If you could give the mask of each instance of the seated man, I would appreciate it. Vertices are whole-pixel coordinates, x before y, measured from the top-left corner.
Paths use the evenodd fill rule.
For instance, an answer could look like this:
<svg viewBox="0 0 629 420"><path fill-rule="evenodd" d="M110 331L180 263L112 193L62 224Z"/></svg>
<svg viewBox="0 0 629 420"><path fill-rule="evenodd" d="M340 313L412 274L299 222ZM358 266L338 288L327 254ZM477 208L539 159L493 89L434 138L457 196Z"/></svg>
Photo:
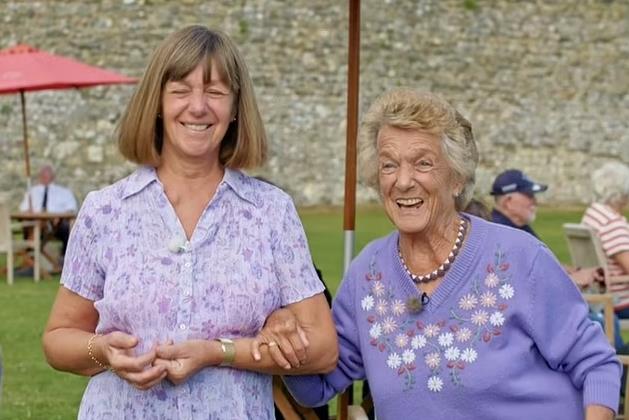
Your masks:
<svg viewBox="0 0 629 420"><path fill-rule="evenodd" d="M537 235L529 224L535 219L537 204L535 194L547 190L547 185L537 183L529 179L521 170L511 169L503 172L497 176L493 184L490 194L494 196L495 200L495 205L492 211L492 221L501 224L509 226L523 230L537 237Z"/></svg>
<svg viewBox="0 0 629 420"><path fill-rule="evenodd" d="M39 183L31 187L29 191L25 194L20 206L20 211L47 212L53 213L76 212L78 207L76 199L72 191L53 182L55 177L54 169L49 165L45 165L40 170L38 176ZM42 235L45 236L51 235L58 239L62 242L61 256L64 257L69 236L70 226L68 221L64 219L51 220L46 226L42 226Z"/></svg>

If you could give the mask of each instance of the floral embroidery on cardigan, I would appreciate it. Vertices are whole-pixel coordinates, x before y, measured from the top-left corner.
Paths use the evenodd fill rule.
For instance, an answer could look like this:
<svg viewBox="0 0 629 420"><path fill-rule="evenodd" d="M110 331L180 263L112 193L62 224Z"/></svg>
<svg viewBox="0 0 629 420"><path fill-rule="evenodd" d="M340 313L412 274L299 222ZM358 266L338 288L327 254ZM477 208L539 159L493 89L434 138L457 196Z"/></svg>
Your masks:
<svg viewBox="0 0 629 420"><path fill-rule="evenodd" d="M515 296L515 289L511 283L510 266L498 244L493 261L487 264L485 277L479 276L473 279L470 290L458 299L457 304L449 309L449 319L442 319L429 324L412 319L407 313L404 301L383 284L382 272L378 271L374 257L365 276L366 285L364 289L366 293L360 303L370 325L369 333L371 345L386 356L386 365L404 379L404 390L410 390L416 386L416 372L425 367L427 371L426 387L433 392L441 392L446 385L447 376L452 384L462 386L463 382L461 377L465 367L475 362L479 356L480 348L496 337L500 336L506 320L505 313L508 307L507 302Z"/></svg>

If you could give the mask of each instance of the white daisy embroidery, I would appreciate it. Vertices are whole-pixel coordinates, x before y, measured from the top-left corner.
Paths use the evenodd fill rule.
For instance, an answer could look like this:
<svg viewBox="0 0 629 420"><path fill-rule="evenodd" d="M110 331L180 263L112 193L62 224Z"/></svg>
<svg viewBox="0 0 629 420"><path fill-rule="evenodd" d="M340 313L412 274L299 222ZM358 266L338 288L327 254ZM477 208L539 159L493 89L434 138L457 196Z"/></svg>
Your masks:
<svg viewBox="0 0 629 420"><path fill-rule="evenodd" d="M392 311L394 314L399 316L405 313L406 310L405 305L401 300L394 300L392 304Z"/></svg>
<svg viewBox="0 0 629 420"><path fill-rule="evenodd" d="M471 330L467 327L463 327L456 332L456 340L460 342L465 342L467 341L471 338L472 334Z"/></svg>
<svg viewBox="0 0 629 420"><path fill-rule="evenodd" d="M440 377L435 375L436 376L431 376L428 380L427 385L428 389L433 392L441 392L441 391L443 387L443 382L441 378Z"/></svg>
<svg viewBox="0 0 629 420"><path fill-rule="evenodd" d="M387 361L387 365L392 369L394 369L394 370L399 368L401 364L401 360L400 356L396 353L391 353L388 357Z"/></svg>
<svg viewBox="0 0 629 420"><path fill-rule="evenodd" d="M373 294L378 297L383 295L385 291L385 289L384 285L380 282L378 281L373 284L372 289Z"/></svg>
<svg viewBox="0 0 629 420"><path fill-rule="evenodd" d="M405 364L410 364L414 362L416 357L414 352L411 350L405 350L402 355L402 359Z"/></svg>
<svg viewBox="0 0 629 420"><path fill-rule="evenodd" d="M458 359L460 354L460 350L456 347L450 347L446 349L444 356L448 361L454 361Z"/></svg>
<svg viewBox="0 0 629 420"><path fill-rule="evenodd" d="M472 323L479 326L486 324L488 320L488 313L483 310L478 310L476 311L475 311L471 318Z"/></svg>
<svg viewBox="0 0 629 420"><path fill-rule="evenodd" d="M379 300L376 305L376 311L381 315L385 315L388 311L388 305L386 301L384 300Z"/></svg>
<svg viewBox="0 0 629 420"><path fill-rule="evenodd" d="M364 311L368 311L372 309L374 305L374 300L373 296L369 295L368 295L364 297L361 302L361 306Z"/></svg>
<svg viewBox="0 0 629 420"><path fill-rule="evenodd" d="M481 296L481 305L485 307L492 307L496 304L496 300L497 300L496 296L493 292L489 291L485 291Z"/></svg>
<svg viewBox="0 0 629 420"><path fill-rule="evenodd" d="M492 288L496 287L500 283L500 279L495 273L491 273L486 277L484 282L487 287Z"/></svg>
<svg viewBox="0 0 629 420"><path fill-rule="evenodd" d="M448 332L439 335L438 340L439 345L443 347L447 347L451 345L453 343L454 337L452 333Z"/></svg>
<svg viewBox="0 0 629 420"><path fill-rule="evenodd" d="M440 365L441 359L440 355L436 352L428 353L425 357L425 361L426 365L430 367L431 369L435 369Z"/></svg>
<svg viewBox="0 0 629 420"><path fill-rule="evenodd" d="M475 308L478 302L478 300L476 296L472 294L467 294L460 299L459 303L459 307L464 310L471 310Z"/></svg>
<svg viewBox="0 0 629 420"><path fill-rule="evenodd" d="M462 353L460 357L464 362L468 363L472 363L476 360L477 356L477 352L472 348L466 348Z"/></svg>
<svg viewBox="0 0 629 420"><path fill-rule="evenodd" d="M509 284L504 284L499 290L500 295L503 299L507 300L511 299L514 295L514 291L513 287Z"/></svg>
<svg viewBox="0 0 629 420"><path fill-rule="evenodd" d="M440 327L436 324L428 324L425 328L424 332L425 336L429 337L433 337L438 335L440 330Z"/></svg>
<svg viewBox="0 0 629 420"><path fill-rule="evenodd" d="M423 348L426 344L427 342L426 338L422 335L418 335L412 338L411 345L413 349L419 349Z"/></svg>
<svg viewBox="0 0 629 420"><path fill-rule="evenodd" d="M383 321L382 328L385 333L390 333L394 332L397 328L397 324L394 318L388 317Z"/></svg>
<svg viewBox="0 0 629 420"><path fill-rule="evenodd" d="M370 328L369 332L370 336L374 339L375 339L379 338L382 333L382 328L380 324L378 323L376 323Z"/></svg>
<svg viewBox="0 0 629 420"><path fill-rule="evenodd" d="M401 348L403 348L407 346L408 342L408 336L404 334L400 334L396 337L395 341L396 345Z"/></svg>
<svg viewBox="0 0 629 420"><path fill-rule="evenodd" d="M498 327L503 325L505 320L504 316L501 312L497 311L490 316L490 320L489 321L493 326L497 326Z"/></svg>

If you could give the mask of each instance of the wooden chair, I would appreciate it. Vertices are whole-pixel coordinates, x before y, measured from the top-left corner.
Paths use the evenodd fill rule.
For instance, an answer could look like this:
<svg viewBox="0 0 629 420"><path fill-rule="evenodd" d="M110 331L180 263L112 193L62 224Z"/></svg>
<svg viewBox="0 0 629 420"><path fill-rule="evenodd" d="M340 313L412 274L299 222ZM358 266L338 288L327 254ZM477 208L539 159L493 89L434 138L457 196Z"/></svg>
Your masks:
<svg viewBox="0 0 629 420"><path fill-rule="evenodd" d="M338 396L337 401L337 413L336 420L368 420L367 412L373 411L373 401L371 396L366 397L360 404L349 404L350 398L350 393L353 392L353 387L351 387Z"/></svg>
<svg viewBox="0 0 629 420"><path fill-rule="evenodd" d="M34 261L33 270L34 281L38 282L40 278L41 248L39 223L33 222L11 222L9 207L6 202L0 200L0 253L6 253L7 284L13 284L14 278L15 256L17 252L25 252L32 248ZM15 232L22 236L22 228L27 227L33 228L34 232L32 239L14 239Z"/></svg>
<svg viewBox="0 0 629 420"><path fill-rule="evenodd" d="M563 227L573 265L583 267L592 267L601 266L604 272L607 291L610 291L613 284L629 282L629 275L613 276L610 273L607 257L602 246L600 239L596 233L587 226L582 224L566 223Z"/></svg>
<svg viewBox="0 0 629 420"><path fill-rule="evenodd" d="M282 415L285 420L319 420L319 418L316 414L313 409L301 406L296 402L287 390L279 376L273 376L273 396L275 405Z"/></svg>

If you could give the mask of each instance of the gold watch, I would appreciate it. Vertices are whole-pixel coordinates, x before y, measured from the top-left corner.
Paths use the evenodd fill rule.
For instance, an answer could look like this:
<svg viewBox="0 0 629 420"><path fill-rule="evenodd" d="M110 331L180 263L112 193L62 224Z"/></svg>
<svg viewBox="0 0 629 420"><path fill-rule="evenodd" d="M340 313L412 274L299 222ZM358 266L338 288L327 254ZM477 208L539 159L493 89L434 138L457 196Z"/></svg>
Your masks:
<svg viewBox="0 0 629 420"><path fill-rule="evenodd" d="M226 338L219 338L218 340L220 344L223 355L223 359L219 366L223 367L227 367L232 366L235 359L235 354L236 354L234 341L230 339Z"/></svg>

